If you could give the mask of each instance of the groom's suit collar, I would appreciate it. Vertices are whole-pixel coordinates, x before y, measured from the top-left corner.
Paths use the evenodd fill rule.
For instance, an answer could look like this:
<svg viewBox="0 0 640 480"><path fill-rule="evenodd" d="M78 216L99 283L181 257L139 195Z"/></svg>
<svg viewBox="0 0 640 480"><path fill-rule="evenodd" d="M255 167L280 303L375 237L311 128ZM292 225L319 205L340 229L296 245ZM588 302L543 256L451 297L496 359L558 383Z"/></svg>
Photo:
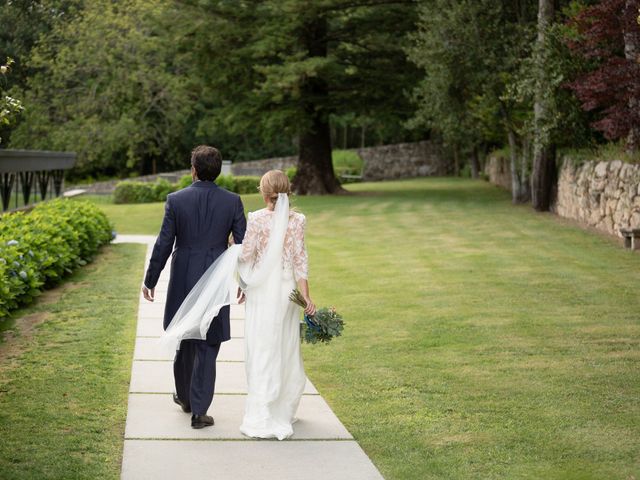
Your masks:
<svg viewBox="0 0 640 480"><path fill-rule="evenodd" d="M208 181L203 181L197 180L191 184L192 187L205 188L218 188L216 184L214 182Z"/></svg>

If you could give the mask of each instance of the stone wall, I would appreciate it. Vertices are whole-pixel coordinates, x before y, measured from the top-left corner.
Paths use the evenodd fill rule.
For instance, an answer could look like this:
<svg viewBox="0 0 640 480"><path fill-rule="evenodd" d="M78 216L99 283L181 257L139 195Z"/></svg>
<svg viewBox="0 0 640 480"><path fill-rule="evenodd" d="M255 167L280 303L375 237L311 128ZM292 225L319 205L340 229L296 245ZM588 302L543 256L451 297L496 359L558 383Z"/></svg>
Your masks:
<svg viewBox="0 0 640 480"><path fill-rule="evenodd" d="M620 228L640 228L640 165L624 163L620 160L605 162L592 161L579 164L568 157L564 157L559 172L556 198L552 202L551 211L563 217L572 219L610 234L620 236ZM485 172L490 182L511 191L510 178L510 168L508 160L497 156L492 156L486 163Z"/></svg>
<svg viewBox="0 0 640 480"><path fill-rule="evenodd" d="M393 179L421 177L436 175L444 175L448 174L447 165L440 151L431 141L414 142L363 148L355 150L364 161L363 176L363 181L373 181Z"/></svg>
<svg viewBox="0 0 640 480"><path fill-rule="evenodd" d="M360 155L364 165L362 175L364 181L375 181L393 179L421 177L433 175L444 175L448 173L447 164L443 159L438 148L428 140L423 142L407 143L352 149ZM229 163L225 162L222 173L227 174L231 173L236 176L249 175L260 176L271 169L279 169L284 171L297 165L297 156L288 156L249 161ZM109 194L113 192L117 183L122 180L103 181L88 185L72 185L69 189L81 188L92 194ZM130 180L146 182L154 182L159 178L164 178L172 182L178 181L182 175L189 174L189 169L180 171L137 177Z"/></svg>
<svg viewBox="0 0 640 480"><path fill-rule="evenodd" d="M423 141L424 142L406 143L353 149L363 160L364 165L362 175L364 181L374 181L392 179L419 177L433 175L447 175L447 164L443 161L439 151L431 142ZM297 156L271 158L261 160L233 163L232 168L233 175L261 175L272 169L279 169L284 170L296 166Z"/></svg>
<svg viewBox="0 0 640 480"><path fill-rule="evenodd" d="M277 169L285 171L289 168L296 166L298 156L289 156L287 157L277 157L259 160L238 162L234 162L231 167L232 175L237 176L248 175L261 176L269 170Z"/></svg>
<svg viewBox="0 0 640 480"><path fill-rule="evenodd" d="M587 162L576 167L569 157L565 156L559 175L557 197L551 209L560 216L574 219L608 233L620 236L619 229L625 227L640 228L640 165L624 163L618 160L607 162Z"/></svg>
<svg viewBox="0 0 640 480"><path fill-rule="evenodd" d="M501 156L491 155L487 160L485 167L485 172L490 182L503 188L511 192L511 173L509 160Z"/></svg>

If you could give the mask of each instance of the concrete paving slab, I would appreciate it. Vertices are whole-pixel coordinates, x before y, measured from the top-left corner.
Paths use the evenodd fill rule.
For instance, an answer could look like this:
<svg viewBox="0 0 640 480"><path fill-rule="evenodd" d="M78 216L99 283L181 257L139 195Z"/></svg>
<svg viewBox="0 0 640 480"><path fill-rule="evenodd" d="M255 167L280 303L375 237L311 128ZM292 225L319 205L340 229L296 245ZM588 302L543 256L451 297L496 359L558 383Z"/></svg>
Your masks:
<svg viewBox="0 0 640 480"><path fill-rule="evenodd" d="M137 337L160 337L164 331L163 326L162 317L151 318L151 317L138 318L137 329ZM244 338L244 320L230 320L231 334L232 338Z"/></svg>
<svg viewBox="0 0 640 480"><path fill-rule="evenodd" d="M164 315L165 303L147 302L140 304L138 312L138 318L147 318L162 319Z"/></svg>
<svg viewBox="0 0 640 480"><path fill-rule="evenodd" d="M157 301L158 297L162 296L162 302L165 299L167 290L168 290L168 281L164 281L160 283L160 282L156 285L155 290L156 299Z"/></svg>
<svg viewBox="0 0 640 480"><path fill-rule="evenodd" d="M171 393L175 391L173 373L173 363L169 361L133 361L130 392L135 393ZM245 367L244 363L238 362L219 362L216 366L216 380L215 391L219 394L247 394ZM308 379L305 388L305 394L319 394Z"/></svg>
<svg viewBox="0 0 640 480"><path fill-rule="evenodd" d="M163 324L161 316L154 318L139 318L137 325L137 331L136 335L139 337L154 337L158 338L163 332Z"/></svg>
<svg viewBox="0 0 640 480"><path fill-rule="evenodd" d="M166 301L164 294L161 298L157 292L153 303L155 305L165 305ZM139 300L139 306L148 304L149 303L141 294Z"/></svg>
<svg viewBox="0 0 640 480"><path fill-rule="evenodd" d="M124 444L122 480L174 480L178 479L201 480L213 478L243 480L270 479L297 480L382 480L383 478L358 444L354 441L285 441L281 442L261 441L229 442L126 440Z"/></svg>
<svg viewBox="0 0 640 480"><path fill-rule="evenodd" d="M117 244L122 243L139 243L146 244L152 247L155 242L157 236L143 235L122 235L118 234L112 242Z"/></svg>
<svg viewBox="0 0 640 480"><path fill-rule="evenodd" d="M242 319L230 319L231 338L244 338L244 333L245 321Z"/></svg>
<svg viewBox="0 0 640 480"><path fill-rule="evenodd" d="M224 342L221 346L220 351L217 358L219 362L226 361L244 361L244 338L232 338L231 340Z"/></svg>
<svg viewBox="0 0 640 480"><path fill-rule="evenodd" d="M230 307L230 319L244 319L245 311L244 305L242 304L231 304Z"/></svg>
<svg viewBox="0 0 640 480"><path fill-rule="evenodd" d="M184 413L172 400L171 395L165 394L130 394L129 399L125 438L130 439L139 439L143 438L160 439L247 439L238 431L244 413L245 395L232 395L216 394L208 413L214 417L216 423L214 427L197 430L190 427L190 415ZM297 415L299 419L294 425L293 439L351 439L352 437L320 395L302 395Z"/></svg>
<svg viewBox="0 0 640 480"><path fill-rule="evenodd" d="M175 355L171 352L167 352L161 348L157 338L149 338L137 337L134 352L134 360L173 360ZM218 357L218 361L244 361L244 339L238 338L234 338L222 344Z"/></svg>
<svg viewBox="0 0 640 480"><path fill-rule="evenodd" d="M156 301L151 305L141 298L138 331L134 358L150 358L133 362L123 456L122 479L164 479L189 478L193 480L208 478L214 473L216 478L251 479L258 477L263 479L312 480L320 479L381 480L382 476L337 418L309 381L298 410L299 421L294 425L294 441L256 441L245 437L237 431L244 411L246 385L244 371L244 338L236 338L222 346L217 366L218 376L214 402L209 412L216 417L216 425L210 429L196 430L190 428L190 417L182 412L170 399L173 388L172 362L173 354L168 355L160 350L156 336L162 333L162 320L170 270L166 267L156 288ZM233 305L231 313L232 337L244 337L244 306ZM148 247L145 271L155 238L150 236L119 236L119 242L147 243ZM321 468L308 469L311 463L320 464Z"/></svg>

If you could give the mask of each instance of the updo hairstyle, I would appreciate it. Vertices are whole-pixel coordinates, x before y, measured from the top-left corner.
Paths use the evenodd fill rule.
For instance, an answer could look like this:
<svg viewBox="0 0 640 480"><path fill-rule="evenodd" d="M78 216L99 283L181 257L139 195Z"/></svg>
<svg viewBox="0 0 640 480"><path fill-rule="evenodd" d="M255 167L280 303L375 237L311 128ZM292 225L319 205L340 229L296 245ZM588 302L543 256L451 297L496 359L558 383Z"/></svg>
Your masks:
<svg viewBox="0 0 640 480"><path fill-rule="evenodd" d="M291 192L291 185L287 175L280 170L270 170L261 177L259 191L268 199L269 203L275 205L279 193L285 193L290 196Z"/></svg>

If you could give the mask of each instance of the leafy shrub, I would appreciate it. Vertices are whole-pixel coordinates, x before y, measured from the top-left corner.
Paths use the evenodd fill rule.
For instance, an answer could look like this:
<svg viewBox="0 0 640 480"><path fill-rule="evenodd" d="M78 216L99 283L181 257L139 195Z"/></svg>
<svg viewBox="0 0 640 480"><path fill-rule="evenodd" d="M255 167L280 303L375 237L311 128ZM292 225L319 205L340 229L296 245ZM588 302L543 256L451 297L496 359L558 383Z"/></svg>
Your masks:
<svg viewBox="0 0 640 480"><path fill-rule="evenodd" d="M256 176L236 176L238 177L233 177L235 181L235 185L234 192L240 194L254 194L258 192L258 188L260 181L260 177Z"/></svg>
<svg viewBox="0 0 640 480"><path fill-rule="evenodd" d="M165 201L168 194L169 194L177 190L177 185L172 184L168 181L164 179L158 179L153 185L152 183L154 196L160 200L157 201Z"/></svg>
<svg viewBox="0 0 640 480"><path fill-rule="evenodd" d="M142 182L127 180L119 182L116 186L114 193L114 203L121 204L125 204L159 202L165 201L168 194L187 187L192 184L192 179L190 175L184 175L176 184L172 184L164 179L158 179L155 183L147 182ZM220 175L215 182L219 187L240 194L253 193L257 193L260 177L254 176L240 176L236 177L229 175Z"/></svg>
<svg viewBox="0 0 640 480"><path fill-rule="evenodd" d="M114 202L118 204L161 202L166 200L166 196L176 190L176 186L164 179L158 179L155 183L147 182L141 182L125 180L117 184L114 193Z"/></svg>
<svg viewBox="0 0 640 480"><path fill-rule="evenodd" d="M294 178L297 173L297 167L289 167L285 172L290 182L292 183Z"/></svg>
<svg viewBox="0 0 640 480"><path fill-rule="evenodd" d="M362 174L364 163L361 157L356 152L345 150L333 150L332 156L334 171L337 178L342 184L351 183L362 181L360 177Z"/></svg>
<svg viewBox="0 0 640 480"><path fill-rule="evenodd" d="M189 186L193 183L192 176L189 174L182 176L176 185L176 190L180 190Z"/></svg>
<svg viewBox="0 0 640 480"><path fill-rule="evenodd" d="M216 179L215 183L220 187L232 192L235 192L236 187L236 183L235 178L231 175L221 175Z"/></svg>
<svg viewBox="0 0 640 480"><path fill-rule="evenodd" d="M342 175L361 175L364 163L361 157L356 152L345 150L334 150L332 153L333 164L335 173L339 177Z"/></svg>
<svg viewBox="0 0 640 480"><path fill-rule="evenodd" d="M53 285L76 268L89 262L101 246L112 239L112 228L106 216L97 206L87 202L64 199L59 199L37 205L31 212L19 212L5 215L0 218L0 319L7 316L12 310L31 301L45 287Z"/></svg>

